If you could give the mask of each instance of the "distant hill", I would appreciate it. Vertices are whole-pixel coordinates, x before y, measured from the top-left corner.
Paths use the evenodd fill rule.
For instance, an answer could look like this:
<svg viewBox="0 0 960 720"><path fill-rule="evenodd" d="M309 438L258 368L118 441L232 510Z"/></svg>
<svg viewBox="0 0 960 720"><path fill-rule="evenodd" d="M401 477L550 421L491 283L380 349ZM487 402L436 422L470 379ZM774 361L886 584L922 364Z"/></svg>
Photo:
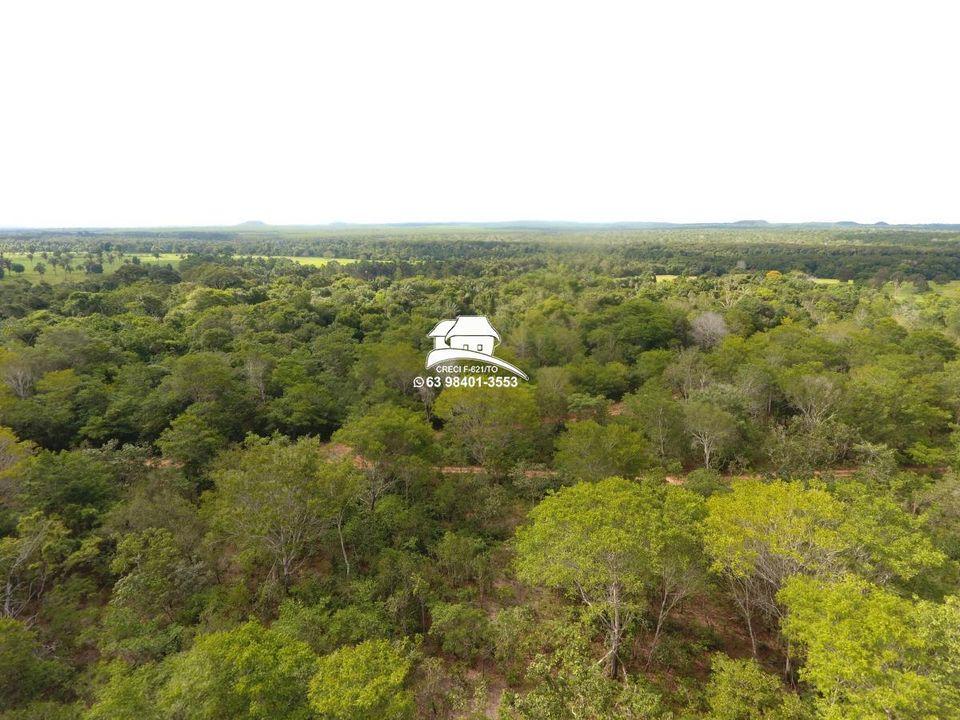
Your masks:
<svg viewBox="0 0 960 720"><path fill-rule="evenodd" d="M447 230L496 231L583 232L609 230L623 231L703 229L766 230L789 229L888 229L960 232L960 223L935 223L891 224L886 222L864 223L853 221L773 222L761 219L745 219L731 222L700 222L625 221L587 222L552 220L463 221L434 222L430 221L387 223L360 223L338 222L310 224L272 224L257 220L250 220L228 226L179 226L175 225L151 227L62 227L58 228L0 227L0 233L13 234L74 233L84 234L201 233L205 234L244 231L274 233L295 232L319 232L361 230L414 230L421 229L435 232Z"/></svg>

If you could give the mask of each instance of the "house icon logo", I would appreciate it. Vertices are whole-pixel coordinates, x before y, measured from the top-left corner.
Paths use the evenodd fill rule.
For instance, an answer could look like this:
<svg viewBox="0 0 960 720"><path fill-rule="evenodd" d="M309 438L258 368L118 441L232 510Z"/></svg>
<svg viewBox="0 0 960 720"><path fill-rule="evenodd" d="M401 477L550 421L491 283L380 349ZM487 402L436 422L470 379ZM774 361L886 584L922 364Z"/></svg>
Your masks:
<svg viewBox="0 0 960 720"><path fill-rule="evenodd" d="M434 349L427 355L426 365L427 369L452 361L469 360L497 366L509 371L528 381L527 375L514 365L493 355L494 347L500 343L501 338L485 316L473 316L463 315L453 319L441 320L428 335L434 340Z"/></svg>

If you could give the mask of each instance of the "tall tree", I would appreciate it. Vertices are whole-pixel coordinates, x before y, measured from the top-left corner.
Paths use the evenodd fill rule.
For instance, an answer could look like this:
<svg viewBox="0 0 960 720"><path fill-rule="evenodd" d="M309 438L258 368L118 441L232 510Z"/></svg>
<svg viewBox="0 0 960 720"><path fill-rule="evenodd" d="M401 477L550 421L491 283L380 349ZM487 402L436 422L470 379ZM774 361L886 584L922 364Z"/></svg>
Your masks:
<svg viewBox="0 0 960 720"><path fill-rule="evenodd" d="M19 518L15 536L0 538L0 588L2 605L0 615L15 618L24 616L33 602L40 598L47 589L72 548L68 530L59 518L37 511Z"/></svg>
<svg viewBox="0 0 960 720"><path fill-rule="evenodd" d="M7 716L5 712L41 695L45 695L48 699L54 695L56 685L66 678L66 668L58 662L45 657L41 643L35 631L22 622L8 617L0 617L0 714Z"/></svg>
<svg viewBox="0 0 960 720"><path fill-rule="evenodd" d="M340 522L345 502L344 478L351 473L345 466L333 470L326 466L323 452L317 439L303 438L294 443L282 437L266 438L250 436L241 447L226 454L212 474L216 488L203 498L214 532L234 544L243 552L250 552L267 560L272 578L287 586L302 563L325 533Z"/></svg>
<svg viewBox="0 0 960 720"><path fill-rule="evenodd" d="M412 666L409 656L385 640L369 640L358 645L342 648L320 659L316 673L310 682L309 695L311 706L319 718L326 720L412 720L414 711L413 693L406 687Z"/></svg>
<svg viewBox="0 0 960 720"><path fill-rule="evenodd" d="M684 404L684 422L693 447L701 452L705 468L710 468L729 447L737 435L737 425L736 418L728 412L706 401L694 400Z"/></svg>
<svg viewBox="0 0 960 720"><path fill-rule="evenodd" d="M807 720L810 716L807 709L797 695L786 691L777 677L763 670L755 659L734 659L718 654L712 658L710 679L706 689L706 695L709 712L706 716L709 720Z"/></svg>
<svg viewBox="0 0 960 720"><path fill-rule="evenodd" d="M591 615L602 621L606 628L606 653L604 657L611 678L623 672L620 655L624 633L637 612L654 575L654 558L649 539L655 524L655 492L649 484L633 482L619 478L610 478L594 483L583 483L563 489L544 500L530 511L528 524L517 531L517 571L522 579L562 590L579 598Z"/></svg>
<svg viewBox="0 0 960 720"><path fill-rule="evenodd" d="M554 463L562 475L575 481L593 481L616 475L635 476L648 462L647 444L639 433L619 424L601 425L591 419L571 424L558 440Z"/></svg>
<svg viewBox="0 0 960 720"><path fill-rule="evenodd" d="M364 493L369 506L373 510L378 499L401 482L408 482L412 476L423 470L425 464L436 455L432 429L421 414L390 403L383 403L372 408L364 414L353 418L334 434L333 441L348 445L359 454L368 482Z"/></svg>
<svg viewBox="0 0 960 720"><path fill-rule="evenodd" d="M316 668L316 657L307 644L272 631L255 622L248 622L231 630L200 636L190 650L170 660L170 677L158 693L158 704L167 717L181 717L199 720L220 720L224 718L239 720L310 720L313 716L307 701L307 685Z"/></svg>
<svg viewBox="0 0 960 720"><path fill-rule="evenodd" d="M460 449L467 460L497 472L505 471L511 466L531 456L539 421L534 394L527 388L448 388L441 393L432 410L445 422L444 435L451 447Z"/></svg>
<svg viewBox="0 0 960 720"><path fill-rule="evenodd" d="M845 565L843 555L850 547L840 530L845 514L843 504L822 488L806 488L802 483L766 482L751 479L734 481L731 493L712 496L707 502L709 510L705 523L705 546L713 561L713 568L725 578L747 625L755 655L757 650L754 617L758 610L768 618L776 619L782 615L782 609L776 600L776 594L789 576L800 573L831 576L842 572Z"/></svg>
<svg viewBox="0 0 960 720"><path fill-rule="evenodd" d="M632 427L640 430L648 440L657 459L663 464L670 460L680 460L684 454L684 416L682 404L673 398L672 393L656 381L649 381L636 392L624 397L622 419Z"/></svg>
<svg viewBox="0 0 960 720"><path fill-rule="evenodd" d="M785 635L805 649L805 662L799 676L817 690L819 714L826 720L845 720L849 718L944 718L960 716L960 604L954 596L942 604L906 599L851 575L835 581L796 576L779 593L788 611L782 626Z"/></svg>

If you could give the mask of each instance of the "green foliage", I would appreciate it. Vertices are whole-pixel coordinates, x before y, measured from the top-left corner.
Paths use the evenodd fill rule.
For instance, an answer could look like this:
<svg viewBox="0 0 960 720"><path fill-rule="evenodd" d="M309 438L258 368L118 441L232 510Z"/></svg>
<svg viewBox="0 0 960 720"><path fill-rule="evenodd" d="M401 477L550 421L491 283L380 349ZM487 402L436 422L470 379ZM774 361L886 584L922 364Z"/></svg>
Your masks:
<svg viewBox="0 0 960 720"><path fill-rule="evenodd" d="M698 468L688 474L685 479L684 487L689 490L707 498L715 494L720 494L729 491L729 487L722 479L720 473L715 470L707 468Z"/></svg>
<svg viewBox="0 0 960 720"><path fill-rule="evenodd" d="M766 451L772 466L773 473L784 479L797 479L811 476L820 468L829 467L836 463L849 449L857 436L851 427L831 419L812 426L797 416L789 420L786 425L775 428Z"/></svg>
<svg viewBox="0 0 960 720"><path fill-rule="evenodd" d="M510 533L509 518L513 504L513 498L505 486L486 473L447 473L435 488L432 499L438 518L471 533L502 537ZM519 465L512 473L512 477L520 476L526 479L525 469Z"/></svg>
<svg viewBox="0 0 960 720"><path fill-rule="evenodd" d="M44 657L36 633L21 622L8 617L0 617L0 711L8 710L22 705L33 699L48 698L55 693L57 686L67 678L66 668L57 661Z"/></svg>
<svg viewBox="0 0 960 720"><path fill-rule="evenodd" d="M353 645L368 640L388 637L392 630L384 609L376 602L359 602L341 607L332 607L330 602L325 599L315 604L308 605L301 601L287 599L280 606L278 616L271 629L308 644L321 656L345 645Z"/></svg>
<svg viewBox="0 0 960 720"><path fill-rule="evenodd" d="M80 375L72 368L45 372L33 382L33 394L8 403L2 411L3 419L21 436L51 449L60 449L66 446L64 439L74 435L83 421L83 416L95 411L99 386L99 380Z"/></svg>
<svg viewBox="0 0 960 720"><path fill-rule="evenodd" d="M191 594L199 590L204 580L204 569L202 564L190 558L167 529L152 528L139 533L126 535L118 542L115 556L111 564L111 571L120 576L114 587L111 603L118 607L130 609L144 621L155 618L170 622L175 618Z"/></svg>
<svg viewBox="0 0 960 720"><path fill-rule="evenodd" d="M208 413L201 403L195 403L173 420L168 428L162 432L157 441L157 445L165 457L184 466L189 471L195 473L215 456L227 443L226 438L207 417Z"/></svg>
<svg viewBox="0 0 960 720"><path fill-rule="evenodd" d="M368 482L365 494L371 508L375 506L377 500L401 481L407 481L423 467L435 454L433 431L422 415L390 403L383 403L346 423L333 437L334 442L346 444L359 454L366 466Z"/></svg>
<svg viewBox="0 0 960 720"><path fill-rule="evenodd" d="M413 694L406 686L412 663L406 653L383 640L371 640L358 645L342 648L318 660L316 673L310 681L309 692L310 705L319 718L326 720L408 720L414 716Z"/></svg>
<svg viewBox="0 0 960 720"><path fill-rule="evenodd" d="M841 530L848 539L851 550L850 568L859 574L880 584L896 581L910 581L924 573L942 566L947 558L935 547L925 530L923 518L910 515L890 497L875 495L859 483L840 488L840 493L846 498L849 515Z"/></svg>
<svg viewBox="0 0 960 720"><path fill-rule="evenodd" d="M581 718L603 718L611 720L628 720L632 718L667 719L671 716L663 706L657 693L641 681L627 677L622 683L609 679L589 656L582 640L569 637L569 631L560 640L560 646L552 653L538 655L527 671L527 682L533 689L525 694L505 693L501 701L499 716L500 720L577 720Z"/></svg>
<svg viewBox="0 0 960 720"><path fill-rule="evenodd" d="M554 462L559 472L572 481L594 481L615 475L634 476L646 465L647 444L639 434L621 425L600 425L592 420L584 420L570 425L565 433L561 435L557 442Z"/></svg>
<svg viewBox="0 0 960 720"><path fill-rule="evenodd" d="M0 713L0 720L80 720L82 716L82 707L78 704L68 704L41 700L10 711Z"/></svg>
<svg viewBox="0 0 960 720"><path fill-rule="evenodd" d="M224 455L213 473L215 489L205 496L204 502L214 531L242 552L266 561L271 576L286 586L314 547L336 524L347 506L356 499L360 491L359 474L347 460L335 463L326 462L317 439L305 438L292 442L280 435L269 439L250 436L241 447Z"/></svg>
<svg viewBox="0 0 960 720"><path fill-rule="evenodd" d="M77 450L58 452L40 451L26 463L19 473L21 489L20 501L27 507L59 515L73 533L83 533L97 526L101 521L104 513L119 496L119 490L113 470L104 460L89 452Z"/></svg>
<svg viewBox="0 0 960 720"><path fill-rule="evenodd" d="M254 622L249 622L230 631L214 633L198 637L191 650L170 659L170 676L157 695L159 707L166 717L188 717L200 720L234 718L238 720L307 719L313 717L307 702L307 684L317 666L317 658L305 643L289 639Z"/></svg>
<svg viewBox="0 0 960 720"><path fill-rule="evenodd" d="M936 406L932 388L929 383L905 377L898 370L877 365L865 365L851 370L851 380L848 394L849 404L845 411L847 420L853 426L859 428L864 438L872 442L884 443L899 450L905 450L916 442L922 442L933 434L943 431L949 419L949 413Z"/></svg>
<svg viewBox="0 0 960 720"><path fill-rule="evenodd" d="M829 720L847 719L952 717L960 713L960 654L960 606L954 597L940 604L905 599L858 578L848 576L833 582L796 576L780 591L780 598L789 610L783 625L784 634L805 649L806 662L800 673L800 677L817 689L820 715Z"/></svg>
<svg viewBox="0 0 960 720"><path fill-rule="evenodd" d="M0 580L2 584L2 615L12 617L23 616L33 603L40 598L58 572L60 572L72 548L68 530L57 516L49 517L38 511L20 517L16 527L16 535L0 538Z"/></svg>
<svg viewBox="0 0 960 720"><path fill-rule="evenodd" d="M845 513L842 503L822 488L808 487L799 482L736 480L731 484L732 492L713 496L708 501L709 513L705 525L705 544L714 560L714 568L737 577L760 575L770 583L779 585L786 577L801 571L820 574L836 573L841 568L840 557L847 545L840 532Z"/></svg>
<svg viewBox="0 0 960 720"><path fill-rule="evenodd" d="M543 501L529 512L529 524L517 531L518 573L522 578L575 593L583 591L590 596L604 596L613 584L629 592L638 592L649 578L652 561L648 539L653 521L652 508L655 492L650 484L633 482L619 478L610 478L591 484L583 483L561 490Z"/></svg>
<svg viewBox="0 0 960 720"><path fill-rule="evenodd" d="M600 398L619 399L630 387L629 367L622 362L617 361L601 362L593 358L585 358L566 366L570 373L571 379L574 385L580 391L579 398Z"/></svg>
<svg viewBox="0 0 960 720"><path fill-rule="evenodd" d="M352 445L367 461L378 464L389 464L413 457L428 457L432 451L432 431L421 415L391 404L383 404L373 408L365 415L347 424L337 434L334 440Z"/></svg>
<svg viewBox="0 0 960 720"><path fill-rule="evenodd" d="M735 660L722 655L715 655L712 660L712 672L706 691L706 695L709 712L707 716L710 720L802 720L811 717L796 695L785 691L777 677L764 671L755 660Z"/></svg>
<svg viewBox="0 0 960 720"><path fill-rule="evenodd" d="M682 405L676 401L670 392L655 381L650 381L635 393L629 395L624 398L624 420L641 431L648 441L653 452L662 465L672 459L683 458L685 441L684 430L684 414Z"/></svg>
<svg viewBox="0 0 960 720"><path fill-rule="evenodd" d="M156 693L168 676L170 668L159 665L147 665L137 668L132 668L120 661L115 661L100 668L100 685L96 688L94 701L83 716L83 720L123 720L127 718L141 718L145 720L163 720L164 712L157 704Z"/></svg>
<svg viewBox="0 0 960 720"><path fill-rule="evenodd" d="M530 607L519 606L502 609L494 619L491 625L491 631L496 665L506 676L511 685L518 685L527 669L528 664L544 644L542 636L549 633L549 629L535 617Z"/></svg>
<svg viewBox="0 0 960 720"><path fill-rule="evenodd" d="M547 421L559 423L567 413L572 390L570 374L566 369L558 367L541 367L537 371L535 379L536 384L535 395L540 416Z"/></svg>
<svg viewBox="0 0 960 720"><path fill-rule="evenodd" d="M551 718L684 717L806 718L814 700L819 717L952 718L957 661L953 594L960 569L959 453L960 383L960 262L955 231L940 229L679 228L667 230L422 227L381 229L20 233L5 238L0 314L0 616L14 625L3 671L3 718L410 717L445 720L486 715L504 683L503 717ZM438 318L487 314L503 338L498 352L536 379L512 389L415 387ZM718 657L706 682L702 658L720 648L743 655L743 631L729 622L732 610L743 615L760 663ZM325 716L310 706L310 683L321 655L328 680L313 683Z"/></svg>
<svg viewBox="0 0 960 720"><path fill-rule="evenodd" d="M435 603L430 609L432 620L430 635L439 639L442 650L461 659L472 662L487 655L490 650L490 633L489 622L486 615L482 609L459 603Z"/></svg>
<svg viewBox="0 0 960 720"><path fill-rule="evenodd" d="M115 658L131 664L142 664L158 660L183 648L185 634L183 625L169 622L162 618L154 618L144 621L135 610L112 604L105 609L100 623L101 631L98 639L98 647L104 658Z"/></svg>
<svg viewBox="0 0 960 720"><path fill-rule="evenodd" d="M500 472L532 456L539 422L535 397L528 388L448 388L443 391L433 406L434 413L445 422L445 435L462 460L478 464L491 471Z"/></svg>
<svg viewBox="0 0 960 720"><path fill-rule="evenodd" d="M684 405L684 425L690 438L691 446L701 454L704 467L708 469L720 461L729 450L737 435L737 419L730 413L705 401L691 401Z"/></svg>
<svg viewBox="0 0 960 720"><path fill-rule="evenodd" d="M663 305L643 299L633 299L612 307L607 308L593 316L587 324L587 341L595 353L600 352L608 359L634 363L641 352L666 346L679 340L685 332L684 319L680 314Z"/></svg>
<svg viewBox="0 0 960 720"><path fill-rule="evenodd" d="M10 428L0 427L0 474L6 475L16 468L24 460L33 454L34 448L33 444L27 441L21 441Z"/></svg>
<svg viewBox="0 0 960 720"><path fill-rule="evenodd" d="M470 582L475 582L482 578L486 570L487 562L484 543L481 539L464 534L447 531L441 538L434 550L439 568L444 576L453 587L460 588Z"/></svg>
<svg viewBox="0 0 960 720"><path fill-rule="evenodd" d="M293 436L315 432L328 436L344 418L343 396L349 391L336 377L326 374L318 378L305 380L285 387L282 396L272 400L270 407L270 418L278 428Z"/></svg>
<svg viewBox="0 0 960 720"><path fill-rule="evenodd" d="M705 525L705 542L715 570L727 577L743 612L749 616L751 607L756 607L771 615L780 615L780 609L775 600L776 593L789 577L800 574L829 578L838 576L848 570L858 571L881 582L912 579L920 572L941 566L945 559L923 533L921 521L908 515L889 500L868 497L861 488L847 504L821 487L809 487L799 482L737 480L732 483L732 493L712 496L708 501L709 513Z"/></svg>
<svg viewBox="0 0 960 720"><path fill-rule="evenodd" d="M413 388L413 378L420 374L423 368L422 354L409 345L394 343L367 343L361 348L354 372L358 380L371 397L381 400L391 399L410 393Z"/></svg>
<svg viewBox="0 0 960 720"><path fill-rule="evenodd" d="M589 615L602 621L607 630L607 659L611 677L618 673L620 645L631 618L642 605L643 598L662 579L665 568L677 561L669 555L678 550L679 532L697 514L665 512L674 497L686 503L697 503L691 492L679 495L665 493L663 486L650 481L633 482L615 477L593 483L583 483L557 491L531 510L528 523L516 532L517 572L521 579L565 591L585 603Z"/></svg>

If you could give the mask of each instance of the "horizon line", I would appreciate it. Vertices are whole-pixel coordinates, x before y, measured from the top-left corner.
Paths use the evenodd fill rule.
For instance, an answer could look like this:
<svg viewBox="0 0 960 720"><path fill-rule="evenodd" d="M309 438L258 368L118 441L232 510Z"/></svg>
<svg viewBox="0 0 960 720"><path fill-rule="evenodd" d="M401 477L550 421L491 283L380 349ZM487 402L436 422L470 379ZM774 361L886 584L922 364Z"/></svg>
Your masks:
<svg viewBox="0 0 960 720"><path fill-rule="evenodd" d="M844 220L774 220L754 219L699 221L658 220L607 220L603 221L554 219L476 220L432 220L373 222L335 221L312 223L271 223L260 221L246 221L228 224L86 225L0 225L0 232L60 231L65 232L92 231L133 231L218 230L249 231L276 229L405 228L455 226L478 227L524 227L537 228L552 227L613 228L622 227L642 229L731 226L749 227L821 226L862 227L866 228L885 227L960 227L960 222L943 221L903 222Z"/></svg>

